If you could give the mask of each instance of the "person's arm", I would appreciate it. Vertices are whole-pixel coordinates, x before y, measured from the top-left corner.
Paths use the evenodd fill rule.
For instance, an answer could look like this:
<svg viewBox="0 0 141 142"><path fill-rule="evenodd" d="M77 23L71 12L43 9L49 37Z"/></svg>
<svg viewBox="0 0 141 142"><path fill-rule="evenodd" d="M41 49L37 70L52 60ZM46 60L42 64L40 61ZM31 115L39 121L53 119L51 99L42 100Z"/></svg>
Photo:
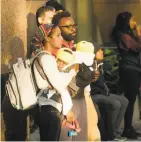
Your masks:
<svg viewBox="0 0 141 142"><path fill-rule="evenodd" d="M64 73L64 76L63 73L60 73L57 67L57 65L56 61L54 57L50 55L44 55L41 57L41 61L43 69L49 80L53 87L60 93L66 88L72 79L75 74L75 72L76 71L72 70L67 74L68 73Z"/></svg>
<svg viewBox="0 0 141 142"><path fill-rule="evenodd" d="M141 44L134 39L129 35L127 34L123 34L122 36L122 40L121 40L126 47L126 48L134 51L134 52L138 52L138 49L141 49Z"/></svg>

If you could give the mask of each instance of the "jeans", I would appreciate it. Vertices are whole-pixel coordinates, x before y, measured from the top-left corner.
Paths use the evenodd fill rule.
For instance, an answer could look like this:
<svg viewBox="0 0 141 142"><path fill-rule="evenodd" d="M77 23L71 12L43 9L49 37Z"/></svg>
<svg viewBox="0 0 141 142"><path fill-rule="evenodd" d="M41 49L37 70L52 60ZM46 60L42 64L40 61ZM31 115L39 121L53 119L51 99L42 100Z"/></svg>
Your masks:
<svg viewBox="0 0 141 142"><path fill-rule="evenodd" d="M95 103L100 107L102 106L107 114L106 115L106 122L107 120L106 124L109 125L111 124L112 128L113 133L114 131L114 136L116 136L119 130L119 127L121 122L124 117L126 109L127 109L128 101L124 96L120 96L113 94L108 95L110 96L99 95L99 94L97 95L93 95L92 98ZM107 128L108 129L110 130L111 129ZM108 132L110 133L112 132Z"/></svg>

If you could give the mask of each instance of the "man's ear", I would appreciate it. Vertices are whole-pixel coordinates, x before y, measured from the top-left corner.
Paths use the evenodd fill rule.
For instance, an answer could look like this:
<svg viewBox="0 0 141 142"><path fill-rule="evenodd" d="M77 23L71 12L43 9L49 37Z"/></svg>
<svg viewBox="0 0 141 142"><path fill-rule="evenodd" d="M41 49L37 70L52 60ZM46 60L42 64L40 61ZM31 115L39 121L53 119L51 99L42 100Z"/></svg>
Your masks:
<svg viewBox="0 0 141 142"><path fill-rule="evenodd" d="M38 20L39 24L42 24L42 17L38 17Z"/></svg>

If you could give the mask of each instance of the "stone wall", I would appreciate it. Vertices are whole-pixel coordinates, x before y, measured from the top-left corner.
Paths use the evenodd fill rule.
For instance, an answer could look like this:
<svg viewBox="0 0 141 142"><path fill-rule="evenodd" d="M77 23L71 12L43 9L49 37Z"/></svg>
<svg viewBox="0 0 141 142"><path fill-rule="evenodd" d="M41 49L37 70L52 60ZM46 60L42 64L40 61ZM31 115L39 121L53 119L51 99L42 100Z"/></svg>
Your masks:
<svg viewBox="0 0 141 142"><path fill-rule="evenodd" d="M1 37L1 59L1 69L2 73L10 72L9 71L7 65L10 64L14 63L17 59L19 57L23 57L26 55L27 49L27 34L26 30L27 26L26 19L26 0L2 0L1 3L1 30L2 28Z"/></svg>

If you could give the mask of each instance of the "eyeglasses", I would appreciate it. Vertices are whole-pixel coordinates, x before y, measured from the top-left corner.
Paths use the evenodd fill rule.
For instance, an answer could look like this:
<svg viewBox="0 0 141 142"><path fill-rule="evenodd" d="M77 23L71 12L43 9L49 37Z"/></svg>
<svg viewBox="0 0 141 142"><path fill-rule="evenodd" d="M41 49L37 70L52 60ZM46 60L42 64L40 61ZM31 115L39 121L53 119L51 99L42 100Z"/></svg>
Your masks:
<svg viewBox="0 0 141 142"><path fill-rule="evenodd" d="M65 27L69 30L71 30L73 28L78 28L78 26L79 25L76 24L72 25L60 26L58 27Z"/></svg>

